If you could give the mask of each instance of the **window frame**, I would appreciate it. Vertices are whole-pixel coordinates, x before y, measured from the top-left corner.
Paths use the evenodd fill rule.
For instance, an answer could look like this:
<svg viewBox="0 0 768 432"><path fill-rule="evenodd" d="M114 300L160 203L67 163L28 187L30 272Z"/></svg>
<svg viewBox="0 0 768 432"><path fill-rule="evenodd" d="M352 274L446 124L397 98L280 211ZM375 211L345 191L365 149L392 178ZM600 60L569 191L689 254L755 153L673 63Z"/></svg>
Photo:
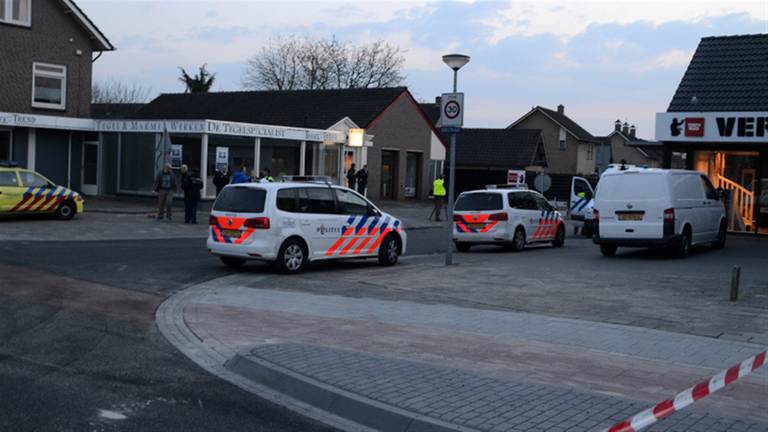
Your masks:
<svg viewBox="0 0 768 432"><path fill-rule="evenodd" d="M66 111L67 95L67 85L68 69L66 65L62 65L39 62L33 62L32 85L31 105L33 108L37 108ZM62 95L60 104L55 104L43 102L39 102L35 101L36 79L39 76L44 78L61 79L62 83ZM38 66L63 69L63 74L58 74L53 72L43 71L37 71Z"/></svg>
<svg viewBox="0 0 768 432"><path fill-rule="evenodd" d="M5 24L26 27L31 28L32 8L32 0L27 1L27 21L15 20L13 18L13 0L5 0L4 13L5 18L0 18L0 24Z"/></svg>

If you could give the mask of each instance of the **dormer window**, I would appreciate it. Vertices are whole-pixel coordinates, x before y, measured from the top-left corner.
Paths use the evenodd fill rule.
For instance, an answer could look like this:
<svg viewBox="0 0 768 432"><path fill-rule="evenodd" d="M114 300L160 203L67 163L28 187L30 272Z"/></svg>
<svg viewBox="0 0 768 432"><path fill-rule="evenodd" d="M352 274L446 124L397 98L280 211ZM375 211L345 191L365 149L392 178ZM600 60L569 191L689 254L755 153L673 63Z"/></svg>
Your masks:
<svg viewBox="0 0 768 432"><path fill-rule="evenodd" d="M25 26L31 26L31 0L0 0L0 23L6 23Z"/></svg>

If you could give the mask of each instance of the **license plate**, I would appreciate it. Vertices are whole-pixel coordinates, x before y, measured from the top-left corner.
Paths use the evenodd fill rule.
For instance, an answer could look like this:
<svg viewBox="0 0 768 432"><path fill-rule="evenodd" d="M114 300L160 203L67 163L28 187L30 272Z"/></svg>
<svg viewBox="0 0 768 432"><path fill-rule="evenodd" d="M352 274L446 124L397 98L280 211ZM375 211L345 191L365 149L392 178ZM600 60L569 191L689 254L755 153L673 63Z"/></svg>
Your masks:
<svg viewBox="0 0 768 432"><path fill-rule="evenodd" d="M228 237L240 237L241 232L238 230L222 230L222 234Z"/></svg>
<svg viewBox="0 0 768 432"><path fill-rule="evenodd" d="M643 218L643 213L621 213L619 214L618 215L618 219L622 221L641 221Z"/></svg>
<svg viewBox="0 0 768 432"><path fill-rule="evenodd" d="M474 229L481 229L485 227L485 224L481 223L472 223L468 224L468 227Z"/></svg>

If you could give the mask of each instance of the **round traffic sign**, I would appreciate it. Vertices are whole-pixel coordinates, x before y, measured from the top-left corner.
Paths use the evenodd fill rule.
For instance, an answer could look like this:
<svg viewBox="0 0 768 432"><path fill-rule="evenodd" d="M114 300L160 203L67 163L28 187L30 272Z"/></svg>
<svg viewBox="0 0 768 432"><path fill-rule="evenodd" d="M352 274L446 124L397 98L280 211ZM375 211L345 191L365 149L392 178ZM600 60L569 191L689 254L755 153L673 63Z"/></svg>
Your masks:
<svg viewBox="0 0 768 432"><path fill-rule="evenodd" d="M546 192L550 189L552 181L551 177L545 173L540 173L535 177L534 181L534 185L535 189L542 193Z"/></svg>
<svg viewBox="0 0 768 432"><path fill-rule="evenodd" d="M450 119L454 119L458 117L461 112L461 108L460 104L456 101L451 100L453 101L449 101L445 104L444 111L445 116Z"/></svg>

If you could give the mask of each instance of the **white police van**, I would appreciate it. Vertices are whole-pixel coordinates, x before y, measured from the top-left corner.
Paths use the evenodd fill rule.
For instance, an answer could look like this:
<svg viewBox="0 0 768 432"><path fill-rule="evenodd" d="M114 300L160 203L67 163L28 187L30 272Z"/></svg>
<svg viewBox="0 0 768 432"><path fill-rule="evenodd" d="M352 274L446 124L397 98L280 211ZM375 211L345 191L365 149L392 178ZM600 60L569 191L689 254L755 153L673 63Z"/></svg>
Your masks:
<svg viewBox="0 0 768 432"><path fill-rule="evenodd" d="M277 270L286 273L298 273L308 262L324 260L377 257L381 265L394 265L406 250L407 237L400 219L383 212L355 191L326 183L310 182L292 182L288 183L252 183L229 185L222 190L212 208L207 248L227 266L240 267L248 260L260 260L273 263Z"/></svg>
<svg viewBox="0 0 768 432"><path fill-rule="evenodd" d="M554 247L563 247L565 239L565 228L562 216L549 201L536 191L529 190L524 186L497 185L483 190L466 191L460 194L454 207L454 222L452 237L457 249L461 252L467 252L472 245L487 244L499 244L510 250L520 251L528 244L551 242Z"/></svg>
<svg viewBox="0 0 768 432"><path fill-rule="evenodd" d="M594 209L595 231L593 238L604 256L614 256L618 247L668 247L673 249L679 257L687 256L693 244L710 244L716 249L723 249L726 238L726 214L721 192L715 189L707 176L697 171L626 167L622 169L613 170L602 175L597 190Z"/></svg>

